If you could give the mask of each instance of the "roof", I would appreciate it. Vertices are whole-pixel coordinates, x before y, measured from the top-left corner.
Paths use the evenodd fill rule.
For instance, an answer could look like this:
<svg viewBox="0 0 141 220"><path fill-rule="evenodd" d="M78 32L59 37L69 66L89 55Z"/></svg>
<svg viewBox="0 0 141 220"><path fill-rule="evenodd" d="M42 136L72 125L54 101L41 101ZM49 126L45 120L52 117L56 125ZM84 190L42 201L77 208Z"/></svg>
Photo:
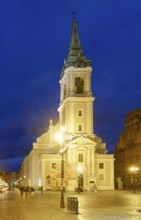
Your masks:
<svg viewBox="0 0 141 220"><path fill-rule="evenodd" d="M62 78L64 74L65 69L69 67L75 67L82 68L89 67L90 65L90 60L87 59L83 54L83 53L80 42L78 33L77 29L77 25L75 16L73 14L72 26L72 30L70 44L68 56L66 60L64 61L64 65L62 70L61 77Z"/></svg>

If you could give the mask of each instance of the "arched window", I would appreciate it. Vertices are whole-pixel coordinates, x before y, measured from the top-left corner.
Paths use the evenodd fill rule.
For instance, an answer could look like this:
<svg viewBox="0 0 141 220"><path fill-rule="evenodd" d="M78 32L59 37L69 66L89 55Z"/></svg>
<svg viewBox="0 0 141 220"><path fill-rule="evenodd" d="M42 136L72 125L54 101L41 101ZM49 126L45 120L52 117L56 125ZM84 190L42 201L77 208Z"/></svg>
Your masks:
<svg viewBox="0 0 141 220"><path fill-rule="evenodd" d="M83 94L84 88L84 79L80 77L76 77L75 80L75 82L76 92L74 93L79 94Z"/></svg>

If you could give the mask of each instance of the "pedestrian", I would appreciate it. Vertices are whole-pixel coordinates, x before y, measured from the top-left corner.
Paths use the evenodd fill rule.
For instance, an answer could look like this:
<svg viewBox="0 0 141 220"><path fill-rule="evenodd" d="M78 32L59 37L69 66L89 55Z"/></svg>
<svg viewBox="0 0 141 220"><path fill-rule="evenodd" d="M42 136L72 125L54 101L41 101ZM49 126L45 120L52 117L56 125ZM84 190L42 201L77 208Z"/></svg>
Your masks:
<svg viewBox="0 0 141 220"><path fill-rule="evenodd" d="M24 187L21 185L19 189L20 189L21 197L23 197L24 191Z"/></svg>
<svg viewBox="0 0 141 220"><path fill-rule="evenodd" d="M84 187L80 186L80 192L83 192L83 188Z"/></svg>
<svg viewBox="0 0 141 220"><path fill-rule="evenodd" d="M30 195L30 188L31 187L27 186L25 188L25 197L29 197Z"/></svg>
<svg viewBox="0 0 141 220"><path fill-rule="evenodd" d="M41 186L41 194L43 194L43 186Z"/></svg>
<svg viewBox="0 0 141 220"><path fill-rule="evenodd" d="M80 193L80 186L77 187L77 192Z"/></svg>
<svg viewBox="0 0 141 220"><path fill-rule="evenodd" d="M97 189L95 181L93 185L94 192L97 192Z"/></svg>
<svg viewBox="0 0 141 220"><path fill-rule="evenodd" d="M34 187L31 187L31 193L30 197L33 198L34 198L35 191Z"/></svg>

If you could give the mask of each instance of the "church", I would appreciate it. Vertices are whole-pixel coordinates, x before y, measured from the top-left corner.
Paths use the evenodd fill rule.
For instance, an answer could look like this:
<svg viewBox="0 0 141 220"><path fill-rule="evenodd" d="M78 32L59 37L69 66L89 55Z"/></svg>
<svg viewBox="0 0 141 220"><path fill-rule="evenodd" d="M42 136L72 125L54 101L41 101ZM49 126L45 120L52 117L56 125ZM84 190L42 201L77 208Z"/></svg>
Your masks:
<svg viewBox="0 0 141 220"><path fill-rule="evenodd" d="M106 144L94 132L94 114L93 103L95 98L92 93L91 84L92 67L90 65L90 60L85 57L82 50L79 38L77 26L76 18L73 14L72 25L72 30L69 51L60 75L60 103L58 109L59 115L58 124L54 125L52 118L50 121L48 131L37 138L29 154L24 159L19 173L21 184L35 187L36 189L42 186L44 190L60 190L62 186L65 187L66 191L74 191L78 186L82 187L84 191L94 191L96 185L98 190L114 190L114 156L107 153Z"/></svg>

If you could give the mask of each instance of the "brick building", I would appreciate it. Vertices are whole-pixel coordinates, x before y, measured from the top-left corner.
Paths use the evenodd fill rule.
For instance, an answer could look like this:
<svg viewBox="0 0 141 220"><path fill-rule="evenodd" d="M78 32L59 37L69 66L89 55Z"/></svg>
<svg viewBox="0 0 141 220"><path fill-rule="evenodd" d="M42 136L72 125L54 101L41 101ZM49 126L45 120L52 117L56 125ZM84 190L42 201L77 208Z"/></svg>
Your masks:
<svg viewBox="0 0 141 220"><path fill-rule="evenodd" d="M124 127L124 131L120 133L119 139L117 142L115 150L115 179L116 187L120 189L130 187L134 180L139 185L141 181L141 109L139 109L131 112L126 115L125 120ZM135 167L139 169L138 171L131 172L130 167Z"/></svg>

